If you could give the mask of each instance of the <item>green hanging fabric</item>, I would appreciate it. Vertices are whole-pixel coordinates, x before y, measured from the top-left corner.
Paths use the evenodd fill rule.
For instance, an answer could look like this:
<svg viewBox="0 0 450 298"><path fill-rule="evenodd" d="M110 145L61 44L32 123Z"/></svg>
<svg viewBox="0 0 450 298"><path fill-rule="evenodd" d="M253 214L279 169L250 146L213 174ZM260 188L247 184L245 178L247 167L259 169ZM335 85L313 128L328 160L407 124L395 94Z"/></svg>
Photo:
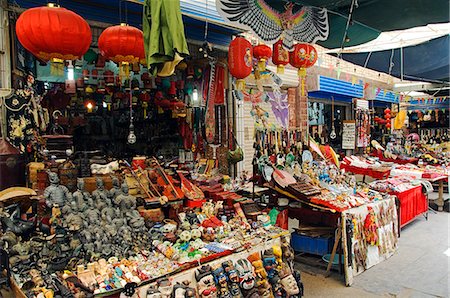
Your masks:
<svg viewBox="0 0 450 298"><path fill-rule="evenodd" d="M171 75L175 67L184 57L189 55L189 52L184 32L184 27L181 14L180 4L179 0L145 0L143 11L143 21L144 43L146 55L147 65L154 73L158 71L158 75L165 76Z"/></svg>

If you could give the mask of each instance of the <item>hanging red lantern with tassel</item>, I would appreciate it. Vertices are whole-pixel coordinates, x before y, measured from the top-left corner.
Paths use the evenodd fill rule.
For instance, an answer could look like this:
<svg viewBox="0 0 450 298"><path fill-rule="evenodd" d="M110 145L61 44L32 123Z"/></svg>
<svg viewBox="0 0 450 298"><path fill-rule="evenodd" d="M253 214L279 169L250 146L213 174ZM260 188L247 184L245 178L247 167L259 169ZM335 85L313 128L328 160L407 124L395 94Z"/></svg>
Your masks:
<svg viewBox="0 0 450 298"><path fill-rule="evenodd" d="M237 79L236 88L240 90L244 89L245 85L244 79L251 74L253 67L252 63L253 55L253 50L252 46L249 41L242 37L236 37L230 44L229 48L228 59L228 64L231 75Z"/></svg>
<svg viewBox="0 0 450 298"><path fill-rule="evenodd" d="M289 53L282 45L282 39L278 40L273 46L273 50L272 61L277 67L277 73L280 74L284 74L284 71L285 65L289 64Z"/></svg>
<svg viewBox="0 0 450 298"><path fill-rule="evenodd" d="M64 60L75 60L80 58L88 51L92 39L91 30L87 22L79 15L71 11L50 3L48 6L32 8L25 10L19 17L16 23L16 34L18 39L25 49L26 49L41 61L51 61L53 74L57 69L59 74L64 71Z"/></svg>
<svg viewBox="0 0 450 298"><path fill-rule="evenodd" d="M306 69L314 65L317 60L318 56L316 49L312 45L304 43L300 43L295 45L293 51L289 53L289 59L290 64L298 69L298 75L300 79L301 83L301 92L302 96L305 96L305 85Z"/></svg>
<svg viewBox="0 0 450 298"><path fill-rule="evenodd" d="M135 63L145 64L145 52L144 47L143 32L137 28L122 23L121 25L114 26L106 28L99 37L98 46L101 54L107 59L111 60L116 63L118 63L122 74L128 77L129 75L129 65Z"/></svg>
<svg viewBox="0 0 450 298"><path fill-rule="evenodd" d="M272 55L272 49L268 46L264 44L259 44L253 48L253 55L257 60L258 58L258 67L260 71L265 71L266 69L266 61L269 60Z"/></svg>

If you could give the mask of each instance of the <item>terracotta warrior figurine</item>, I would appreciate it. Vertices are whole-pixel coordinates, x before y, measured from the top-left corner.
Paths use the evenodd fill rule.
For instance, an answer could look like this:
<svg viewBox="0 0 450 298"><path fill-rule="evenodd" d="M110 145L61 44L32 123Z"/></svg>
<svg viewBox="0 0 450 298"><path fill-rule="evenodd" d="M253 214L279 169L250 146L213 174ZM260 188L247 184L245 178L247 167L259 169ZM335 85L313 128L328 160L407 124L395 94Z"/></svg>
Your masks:
<svg viewBox="0 0 450 298"><path fill-rule="evenodd" d="M96 185L97 189L93 191L92 195L93 195L94 200L98 210L102 210L107 204L106 201L109 200L109 191L104 188L104 183L102 179L97 177L96 181Z"/></svg>
<svg viewBox="0 0 450 298"><path fill-rule="evenodd" d="M53 172L49 171L48 174L50 184L44 191L44 197L46 201L46 205L51 208L56 203L59 207L63 207L69 200L71 200L72 196L67 187L59 184L60 180L57 174Z"/></svg>
<svg viewBox="0 0 450 298"><path fill-rule="evenodd" d="M109 192L110 196L110 198L114 204L115 205L117 205L115 201L116 197L122 193L120 182L118 178L114 176L113 178L112 176L112 188Z"/></svg>
<svg viewBox="0 0 450 298"><path fill-rule="evenodd" d="M87 201L90 196L90 194L86 191L85 190L85 186L84 179L78 177L77 182L77 189L72 195L73 199L77 204L78 208L81 212L85 210L87 207Z"/></svg>
<svg viewBox="0 0 450 298"><path fill-rule="evenodd" d="M65 222L66 226L71 230L75 231L80 229L83 225L83 216L81 212L80 214L77 206L75 201L71 202L71 210L67 216L66 215Z"/></svg>
<svg viewBox="0 0 450 298"><path fill-rule="evenodd" d="M118 196L117 195L116 202L117 202L122 213L126 213L127 211L132 209L136 209L136 198L133 196L129 194L129 190L128 186L125 181L122 185L122 191L123 193Z"/></svg>

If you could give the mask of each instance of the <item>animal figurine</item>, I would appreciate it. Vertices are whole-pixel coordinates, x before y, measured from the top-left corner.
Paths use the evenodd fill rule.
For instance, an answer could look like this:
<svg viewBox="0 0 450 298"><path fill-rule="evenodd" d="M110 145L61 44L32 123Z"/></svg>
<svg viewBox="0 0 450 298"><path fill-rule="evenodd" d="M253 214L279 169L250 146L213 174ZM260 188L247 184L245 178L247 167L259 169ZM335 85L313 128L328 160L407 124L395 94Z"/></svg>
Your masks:
<svg viewBox="0 0 450 298"><path fill-rule="evenodd" d="M203 298L216 298L217 296L217 290L212 273L211 268L209 265L204 265L195 271L195 276L197 283L197 288L199 296Z"/></svg>
<svg viewBox="0 0 450 298"><path fill-rule="evenodd" d="M270 284L268 281L267 277L268 277L267 273L265 269L259 252L257 252L248 256L248 260L250 261L254 268L256 279L256 285L258 292L261 297L272 298L273 298L273 296Z"/></svg>

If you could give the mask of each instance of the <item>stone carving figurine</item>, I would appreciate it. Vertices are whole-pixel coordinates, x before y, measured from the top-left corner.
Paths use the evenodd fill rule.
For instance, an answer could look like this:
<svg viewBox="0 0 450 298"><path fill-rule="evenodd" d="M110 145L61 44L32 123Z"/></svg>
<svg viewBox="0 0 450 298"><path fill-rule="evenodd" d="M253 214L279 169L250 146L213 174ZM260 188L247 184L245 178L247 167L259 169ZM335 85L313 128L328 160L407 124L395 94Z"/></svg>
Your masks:
<svg viewBox="0 0 450 298"><path fill-rule="evenodd" d="M90 196L90 194L86 191L85 190L85 184L84 179L78 177L77 182L77 190L72 194L72 198L76 203L80 211L84 211L87 207L87 201Z"/></svg>
<svg viewBox="0 0 450 298"><path fill-rule="evenodd" d="M97 189L93 191L92 195L95 201L95 203L98 209L101 210L107 205L106 201L109 200L109 191L104 188L104 183L102 179L103 178L97 178L96 181L96 185Z"/></svg>
<svg viewBox="0 0 450 298"><path fill-rule="evenodd" d="M136 209L136 199L133 195L129 195L129 190L128 186L125 181L122 185L122 191L123 193L118 196L117 195L116 201L122 213L126 213L127 211L132 209Z"/></svg>
<svg viewBox="0 0 450 298"><path fill-rule="evenodd" d="M116 204L115 200L118 195L122 194L122 192L120 182L118 178L114 176L113 178L112 176L112 186L113 186L111 190L109 191L110 197L113 203L116 205Z"/></svg>
<svg viewBox="0 0 450 298"><path fill-rule="evenodd" d="M76 231L80 229L83 225L83 217L81 213L79 213L78 206L77 206L75 201L71 202L71 210L65 219L65 223L67 226L69 230Z"/></svg>
<svg viewBox="0 0 450 298"><path fill-rule="evenodd" d="M72 196L67 187L60 184L60 180L57 174L48 170L48 176L50 184L44 191L44 197L46 201L46 205L51 209L56 203L60 207L64 207L65 203L71 200Z"/></svg>

